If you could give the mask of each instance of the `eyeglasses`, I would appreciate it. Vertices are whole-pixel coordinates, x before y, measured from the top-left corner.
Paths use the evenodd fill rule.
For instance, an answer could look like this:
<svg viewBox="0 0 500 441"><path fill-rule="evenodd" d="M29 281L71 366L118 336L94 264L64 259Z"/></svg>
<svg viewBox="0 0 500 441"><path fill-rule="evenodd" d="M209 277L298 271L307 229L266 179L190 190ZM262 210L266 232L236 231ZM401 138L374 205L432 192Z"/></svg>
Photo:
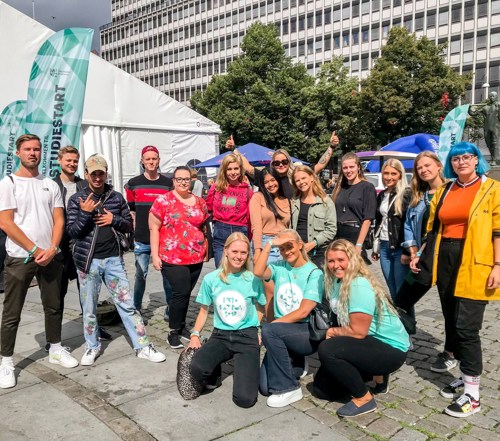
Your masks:
<svg viewBox="0 0 500 441"><path fill-rule="evenodd" d="M184 183L189 183L191 180L191 178L183 178L177 177L173 179L179 184Z"/></svg>
<svg viewBox="0 0 500 441"><path fill-rule="evenodd" d="M274 167L278 167L282 165L285 166L289 164L289 160L288 159L284 159L282 160L276 160L271 163L272 166Z"/></svg>
<svg viewBox="0 0 500 441"><path fill-rule="evenodd" d="M455 164L457 164L461 161L466 164L470 163L473 158L477 156L470 154L463 154L465 155L458 156L454 156L451 158L451 162Z"/></svg>

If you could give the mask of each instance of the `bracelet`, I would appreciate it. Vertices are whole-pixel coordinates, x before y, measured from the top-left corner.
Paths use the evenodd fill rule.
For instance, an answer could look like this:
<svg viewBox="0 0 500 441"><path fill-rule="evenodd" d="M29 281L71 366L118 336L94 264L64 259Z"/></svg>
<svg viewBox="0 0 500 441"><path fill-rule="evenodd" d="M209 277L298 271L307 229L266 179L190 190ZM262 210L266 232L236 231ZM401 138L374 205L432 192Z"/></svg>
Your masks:
<svg viewBox="0 0 500 441"><path fill-rule="evenodd" d="M192 330L190 334L190 337L196 336L196 337L200 338L200 332L195 330Z"/></svg>
<svg viewBox="0 0 500 441"><path fill-rule="evenodd" d="M500 262L494 262L494 266L500 266Z"/></svg>
<svg viewBox="0 0 500 441"><path fill-rule="evenodd" d="M421 257L422 253L423 252L419 251L417 252L416 252L415 256L419 258Z"/></svg>
<svg viewBox="0 0 500 441"><path fill-rule="evenodd" d="M313 241L315 244L315 249L318 248L318 242L316 238L314 238Z"/></svg>
<svg viewBox="0 0 500 441"><path fill-rule="evenodd" d="M30 257L35 253L38 248L38 247L36 244L28 253Z"/></svg>
<svg viewBox="0 0 500 441"><path fill-rule="evenodd" d="M273 241L271 240L269 240L268 243L272 249L273 246Z"/></svg>
<svg viewBox="0 0 500 441"><path fill-rule="evenodd" d="M363 244L361 243L356 243L356 246L359 247L363 247Z"/></svg>

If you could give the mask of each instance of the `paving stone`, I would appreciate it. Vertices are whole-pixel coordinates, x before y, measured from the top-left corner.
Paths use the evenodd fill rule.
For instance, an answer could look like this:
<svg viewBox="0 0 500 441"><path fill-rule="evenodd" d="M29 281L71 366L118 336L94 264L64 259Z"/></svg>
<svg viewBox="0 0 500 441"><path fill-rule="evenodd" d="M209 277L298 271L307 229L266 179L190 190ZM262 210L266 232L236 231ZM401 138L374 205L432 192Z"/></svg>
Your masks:
<svg viewBox="0 0 500 441"><path fill-rule="evenodd" d="M415 430L413 430L409 428L404 428L398 432L393 436L389 439L392 441L426 441L428 437L424 434Z"/></svg>
<svg viewBox="0 0 500 441"><path fill-rule="evenodd" d="M417 429L421 429L428 433L436 435L442 437L447 437L455 431L449 427L440 424L433 421L429 419L423 419L418 421L415 426Z"/></svg>
<svg viewBox="0 0 500 441"><path fill-rule="evenodd" d="M459 434L461 433L454 435L450 438L450 440L457 441L477 441L477 438L471 436L467 434Z"/></svg>
<svg viewBox="0 0 500 441"><path fill-rule="evenodd" d="M493 429L498 423L498 421L480 413L478 413L472 416L471 422L473 418L473 424L482 428L487 429Z"/></svg>
<svg viewBox="0 0 500 441"><path fill-rule="evenodd" d="M299 401L292 404L291 406L300 411L305 412L308 410L316 407L314 404L307 399L303 399Z"/></svg>
<svg viewBox="0 0 500 441"><path fill-rule="evenodd" d="M381 417L366 427L366 431L373 434L384 437L389 438L401 429L401 423L397 422L392 419L385 416Z"/></svg>
<svg viewBox="0 0 500 441"><path fill-rule="evenodd" d="M428 417L427 420L435 422L451 429L456 432L461 432L468 424L467 419L463 418L453 418L446 414L441 413L439 414L433 414Z"/></svg>
<svg viewBox="0 0 500 441"><path fill-rule="evenodd" d="M365 433L347 422L343 420L341 420L336 424L330 427L345 437L350 440L358 440L365 437Z"/></svg>
<svg viewBox="0 0 500 441"><path fill-rule="evenodd" d="M325 425L330 427L334 424L338 423L339 419L340 418L328 412L323 409L317 408L319 407L315 407L305 412L306 414L307 415L311 417Z"/></svg>
<svg viewBox="0 0 500 441"><path fill-rule="evenodd" d="M494 420L498 422L500 422L500 410L498 409L491 409L485 413L485 416ZM483 408L482 411L483 412L484 412Z"/></svg>
<svg viewBox="0 0 500 441"><path fill-rule="evenodd" d="M86 408L93 411L98 408L102 407L105 403L102 399L93 393L91 393L87 395L82 397L76 397L76 401Z"/></svg>
<svg viewBox="0 0 500 441"><path fill-rule="evenodd" d="M401 398L416 401L420 400L422 398L422 394L419 393L412 390L397 386L398 387L391 388L391 393Z"/></svg>
<svg viewBox="0 0 500 441"><path fill-rule="evenodd" d="M406 413L399 409L388 408L384 410L384 415L393 419L398 422L407 424L408 425L413 425L420 419L416 416L411 414Z"/></svg>
<svg viewBox="0 0 500 441"><path fill-rule="evenodd" d="M482 441L498 441L500 436L498 432L492 431L477 427L473 427L469 432L469 435L479 439ZM473 419L471 419L471 424L473 424Z"/></svg>

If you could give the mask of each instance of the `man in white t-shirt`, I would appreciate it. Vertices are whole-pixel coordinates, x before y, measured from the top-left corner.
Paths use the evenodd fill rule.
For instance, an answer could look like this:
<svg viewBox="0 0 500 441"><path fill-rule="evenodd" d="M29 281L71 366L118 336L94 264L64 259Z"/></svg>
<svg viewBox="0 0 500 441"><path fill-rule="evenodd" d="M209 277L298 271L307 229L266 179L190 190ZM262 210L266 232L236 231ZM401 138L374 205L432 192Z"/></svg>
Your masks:
<svg viewBox="0 0 500 441"><path fill-rule="evenodd" d="M0 354L2 358L0 366L0 388L14 387L16 383L12 358L21 314L28 288L34 276L38 279L45 316L45 329L47 341L50 345L48 362L68 368L76 367L78 363L61 344L61 334L62 314L60 298L60 290L63 259L59 252L59 246L64 230L64 207L61 193L56 183L40 174L38 168L41 158L41 140L35 135L23 135L16 140L16 153L20 161L20 169L13 175L7 176L0 181L0 227L7 235L6 247L7 253L5 264L5 293L0 334Z"/></svg>

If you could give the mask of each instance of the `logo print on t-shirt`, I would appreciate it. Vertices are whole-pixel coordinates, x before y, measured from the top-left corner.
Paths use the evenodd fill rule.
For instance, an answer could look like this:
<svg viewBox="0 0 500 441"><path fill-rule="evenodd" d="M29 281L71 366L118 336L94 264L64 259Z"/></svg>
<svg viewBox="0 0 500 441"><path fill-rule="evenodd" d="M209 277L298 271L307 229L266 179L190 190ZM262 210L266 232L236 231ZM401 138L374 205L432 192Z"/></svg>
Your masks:
<svg viewBox="0 0 500 441"><path fill-rule="evenodd" d="M285 283L279 287L276 294L277 304L279 311L284 315L285 315L299 308L301 302L303 298L303 293L300 287L293 283Z"/></svg>
<svg viewBox="0 0 500 441"><path fill-rule="evenodd" d="M244 297L238 291L228 290L219 294L215 300L215 306L220 317L223 322L229 325L234 325L240 322L246 315L246 305Z"/></svg>

